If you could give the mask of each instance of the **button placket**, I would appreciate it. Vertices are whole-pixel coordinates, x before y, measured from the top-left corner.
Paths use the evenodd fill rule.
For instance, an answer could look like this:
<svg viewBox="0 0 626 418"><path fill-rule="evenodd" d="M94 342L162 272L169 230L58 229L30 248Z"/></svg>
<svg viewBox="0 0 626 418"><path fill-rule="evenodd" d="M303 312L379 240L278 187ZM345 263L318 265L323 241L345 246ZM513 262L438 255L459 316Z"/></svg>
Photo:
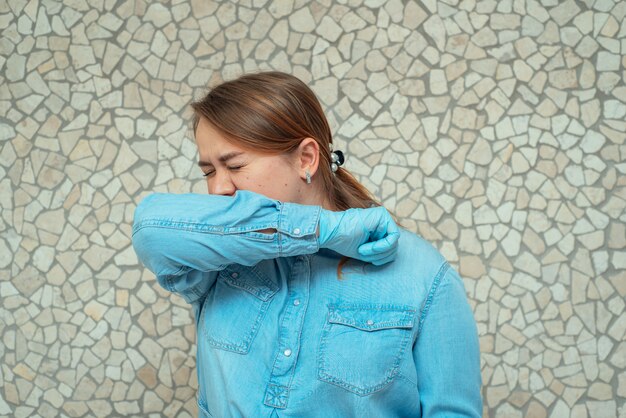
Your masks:
<svg viewBox="0 0 626 418"><path fill-rule="evenodd" d="M278 351L276 355L269 383L267 387L264 401L266 405L278 408L286 408L292 380L298 357L300 339L308 300L310 275L309 258L302 256L298 256L292 267L292 271L287 282L287 293L289 297L285 302L286 304L279 328L279 340L277 345Z"/></svg>

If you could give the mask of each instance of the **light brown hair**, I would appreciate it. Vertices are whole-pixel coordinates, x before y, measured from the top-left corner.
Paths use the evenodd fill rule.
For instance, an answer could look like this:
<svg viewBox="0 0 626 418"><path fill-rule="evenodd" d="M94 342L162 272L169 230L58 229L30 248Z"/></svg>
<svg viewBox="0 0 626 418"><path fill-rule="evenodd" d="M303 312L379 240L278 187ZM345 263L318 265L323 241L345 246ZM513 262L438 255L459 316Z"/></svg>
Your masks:
<svg viewBox="0 0 626 418"><path fill-rule="evenodd" d="M329 125L319 101L311 89L297 77L281 72L271 71L243 75L236 79L222 83L211 89L202 99L191 104L194 111L193 127L194 133L201 118L205 118L213 127L221 132L240 147L273 154L288 154L296 150L303 139L312 138L318 142L320 150L320 162L316 174L322 183L322 189L327 191L329 202L340 211L350 208L366 208L382 205L352 174L340 166L334 176L331 167L331 158L330 145L333 139ZM338 267L339 276L341 267L348 260L344 256ZM391 214L394 219L398 223L397 216Z"/></svg>

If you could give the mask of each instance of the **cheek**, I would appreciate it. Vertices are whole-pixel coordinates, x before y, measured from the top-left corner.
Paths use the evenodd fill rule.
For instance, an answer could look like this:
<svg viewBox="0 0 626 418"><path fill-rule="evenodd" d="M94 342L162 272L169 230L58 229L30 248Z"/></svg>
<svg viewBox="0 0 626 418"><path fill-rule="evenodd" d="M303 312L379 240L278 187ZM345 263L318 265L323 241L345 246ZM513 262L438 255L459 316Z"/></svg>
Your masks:
<svg viewBox="0 0 626 418"><path fill-rule="evenodd" d="M233 181L240 189L258 190L261 191L270 187L273 183L273 179L276 175L272 176L271 170L259 169L255 168L241 172L232 177Z"/></svg>
<svg viewBox="0 0 626 418"><path fill-rule="evenodd" d="M260 192L264 194L282 198L289 197L293 194L294 189L298 190L298 174L281 160L268 159L261 161L256 161L244 170L232 177L238 189L247 189Z"/></svg>
<svg viewBox="0 0 626 418"><path fill-rule="evenodd" d="M274 162L274 163L266 165L263 169L263 173L257 178L253 178L255 184L266 189L282 190L281 191L290 189L294 187L294 183L297 183L297 173L287 167L283 164Z"/></svg>
<svg viewBox="0 0 626 418"><path fill-rule="evenodd" d="M269 162L262 165L257 173L258 177L263 179L267 182L269 179L269 184L275 184L282 179L287 175L285 167L275 162Z"/></svg>

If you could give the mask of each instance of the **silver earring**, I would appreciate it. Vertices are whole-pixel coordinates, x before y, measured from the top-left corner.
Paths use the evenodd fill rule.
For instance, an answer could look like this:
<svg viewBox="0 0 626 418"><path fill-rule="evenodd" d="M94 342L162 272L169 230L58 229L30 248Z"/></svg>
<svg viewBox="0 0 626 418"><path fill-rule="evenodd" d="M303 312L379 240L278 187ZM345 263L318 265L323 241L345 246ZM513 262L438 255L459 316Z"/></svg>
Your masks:
<svg viewBox="0 0 626 418"><path fill-rule="evenodd" d="M311 183L311 175L309 171L308 170L305 172L306 178L306 183L309 184Z"/></svg>

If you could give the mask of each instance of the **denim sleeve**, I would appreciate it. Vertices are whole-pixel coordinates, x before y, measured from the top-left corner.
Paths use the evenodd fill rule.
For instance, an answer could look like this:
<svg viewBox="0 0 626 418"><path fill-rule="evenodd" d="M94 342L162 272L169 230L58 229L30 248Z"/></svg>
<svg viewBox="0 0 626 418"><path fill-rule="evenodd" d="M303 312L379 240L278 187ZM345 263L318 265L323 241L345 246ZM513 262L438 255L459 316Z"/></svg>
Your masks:
<svg viewBox="0 0 626 418"><path fill-rule="evenodd" d="M418 334L413 350L414 359L417 371L418 387L423 417L482 417L480 354L476 324L464 290L463 282L456 271L446 263L434 281L421 315Z"/></svg>
<svg viewBox="0 0 626 418"><path fill-rule="evenodd" d="M250 191L238 190L234 196L194 194L172 194L156 193L145 197L135 209L132 233L132 243L139 260L156 275L161 285L168 290L180 293L189 301L215 280L216 272L231 264L251 266L263 260L279 257L315 253L320 249L316 233L321 207L278 201ZM257 232L266 229L276 230L271 233Z"/></svg>

